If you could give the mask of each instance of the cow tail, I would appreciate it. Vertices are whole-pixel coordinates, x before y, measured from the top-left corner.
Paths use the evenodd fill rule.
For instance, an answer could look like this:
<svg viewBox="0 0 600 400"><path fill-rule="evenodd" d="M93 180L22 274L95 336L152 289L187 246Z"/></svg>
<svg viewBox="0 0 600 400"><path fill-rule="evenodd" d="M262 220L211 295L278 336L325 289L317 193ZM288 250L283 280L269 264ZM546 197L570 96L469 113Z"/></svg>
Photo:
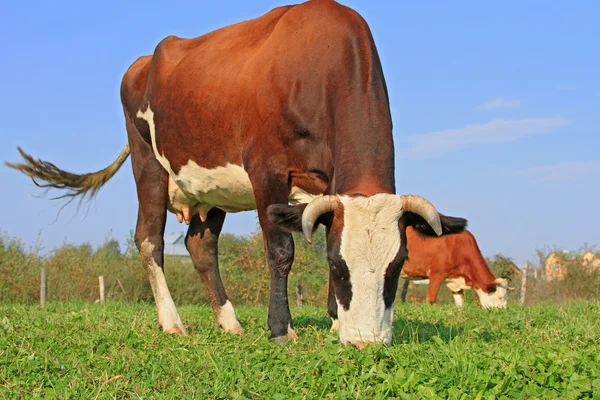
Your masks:
<svg viewBox="0 0 600 400"><path fill-rule="evenodd" d="M91 199L95 196L100 188L109 180L113 177L126 160L130 153L130 149L129 144L126 144L116 159L110 165L103 169L95 172L84 174L76 174L65 171L61 169L49 162L38 159L36 160L31 156L27 154L18 146L18 151L26 162L22 164L16 164L5 162L6 166L17 170L30 177L37 186L48 190L54 188L68 191L64 194L53 199L71 198L70 202L75 198L81 196L81 202L86 198Z"/></svg>

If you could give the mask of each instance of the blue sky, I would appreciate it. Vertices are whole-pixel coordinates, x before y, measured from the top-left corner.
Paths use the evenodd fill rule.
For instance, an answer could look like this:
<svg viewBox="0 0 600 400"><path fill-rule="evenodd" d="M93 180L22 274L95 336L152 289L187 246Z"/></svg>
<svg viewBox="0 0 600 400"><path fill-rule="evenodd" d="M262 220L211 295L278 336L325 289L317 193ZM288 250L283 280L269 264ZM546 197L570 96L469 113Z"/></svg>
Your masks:
<svg viewBox="0 0 600 400"><path fill-rule="evenodd" d="M503 253L514 258L520 264L535 257L535 248L546 246L575 249L585 244L600 244L600 47L599 2L590 1L480 1L436 2L355 0L341 2L357 10L369 23L377 45L388 86L394 125L398 193L417 193L431 200L442 213L466 217L484 255ZM5 1L0 4L0 37L4 37L0 70L0 160L18 161L17 145L34 155L74 172L90 172L104 167L116 157L127 140L119 97L119 86L123 73L138 56L151 53L161 38L173 34L184 37L198 36L222 26L259 16L286 1L119 1L108 0L103 2L57 1ZM29 249L40 236L44 252L65 242L100 244L110 234L122 242L136 223L137 199L129 161L88 206L78 212L75 205L68 206L56 221L60 203L31 196L42 194L26 177L0 166L3 193L0 197L0 230L21 239ZM246 234L256 229L255 213L229 214L224 231ZM166 231L186 231L170 214Z"/></svg>

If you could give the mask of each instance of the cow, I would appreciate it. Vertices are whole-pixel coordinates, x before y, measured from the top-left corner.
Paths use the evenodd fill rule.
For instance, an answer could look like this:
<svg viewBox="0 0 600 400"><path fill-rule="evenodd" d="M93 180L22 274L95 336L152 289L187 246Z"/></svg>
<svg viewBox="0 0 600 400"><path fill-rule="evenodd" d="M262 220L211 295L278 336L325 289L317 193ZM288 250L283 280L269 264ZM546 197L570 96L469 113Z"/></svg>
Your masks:
<svg viewBox="0 0 600 400"><path fill-rule="evenodd" d="M142 56L133 63L123 77L120 93L129 140L115 161L103 170L82 175L69 173L48 162L35 159L18 148L26 163L10 165L36 180L40 186L67 190L65 197L93 196L117 171L130 155L139 204L135 240L148 275L157 308L159 326L167 333L182 334L186 332L169 291L163 269L164 230L168 211L189 225L185 243L207 292L218 326L235 334L243 331L220 278L217 259L218 239L226 213L257 209L270 271L270 296L267 323L271 339L282 343L297 339L288 305L287 282L294 255L293 231L302 231L308 241L319 223L327 227L328 258L340 307L340 341L361 347L370 342L391 343L393 307L399 274L406 257L405 227L412 226L427 235L439 235L463 231L467 220L440 214L430 202L418 195L396 195L394 168L394 148L388 94L378 53L367 23L356 11L330 0L315 0L296 5L279 7L258 18L231 25L189 40L170 35L159 43L152 55Z"/></svg>
<svg viewBox="0 0 600 400"><path fill-rule="evenodd" d="M505 308L507 303L507 294L510 289L505 278L495 278L482 255L475 238L471 232L467 230L461 233L434 238L428 238L409 227L407 231L408 251L409 255L399 276L407 281L422 279L429 279L429 285L426 300L429 304L435 303L440 286L444 283L452 291L455 304L459 307L463 305L464 297L463 290L474 289L478 296L481 306L485 308Z"/></svg>

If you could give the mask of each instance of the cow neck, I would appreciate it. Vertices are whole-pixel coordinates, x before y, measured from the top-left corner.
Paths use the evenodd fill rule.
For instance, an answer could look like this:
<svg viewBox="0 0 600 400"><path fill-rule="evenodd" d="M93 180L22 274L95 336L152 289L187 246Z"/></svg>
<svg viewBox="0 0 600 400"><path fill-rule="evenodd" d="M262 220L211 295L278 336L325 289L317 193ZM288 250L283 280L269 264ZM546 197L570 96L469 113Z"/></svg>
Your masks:
<svg viewBox="0 0 600 400"><path fill-rule="evenodd" d="M370 137L360 137L356 140L349 140L336 148L336 158L334 162L334 177L332 181L334 193L344 195L358 195L371 196L378 193L396 194L394 175L394 157L393 144L390 133L390 140L380 140Z"/></svg>
<svg viewBox="0 0 600 400"><path fill-rule="evenodd" d="M473 258L471 263L466 264L473 266L470 268L466 268L463 272L464 275L473 282L474 289L481 289L487 292L487 289L489 285L494 283L495 278L488 266L483 257L480 253L478 248L477 254L469 255Z"/></svg>

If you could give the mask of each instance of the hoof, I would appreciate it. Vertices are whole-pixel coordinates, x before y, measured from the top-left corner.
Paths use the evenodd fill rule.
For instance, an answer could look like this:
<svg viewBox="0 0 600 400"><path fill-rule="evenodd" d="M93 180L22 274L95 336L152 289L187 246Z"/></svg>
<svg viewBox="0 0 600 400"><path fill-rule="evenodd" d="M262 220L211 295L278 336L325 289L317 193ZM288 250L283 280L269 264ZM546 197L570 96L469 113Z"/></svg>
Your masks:
<svg viewBox="0 0 600 400"><path fill-rule="evenodd" d="M232 334L241 335L245 333L245 330L240 326L230 330L225 329L225 331Z"/></svg>
<svg viewBox="0 0 600 400"><path fill-rule="evenodd" d="M282 336L274 337L273 336L270 340L274 343L283 346L290 342L291 341L293 341L293 343L297 343L298 339L298 336L292 328L288 328L287 334Z"/></svg>
<svg viewBox="0 0 600 400"><path fill-rule="evenodd" d="M340 319L332 319L332 325L330 329L330 333L335 333L333 332L339 331L339 325L340 327L339 320Z"/></svg>
<svg viewBox="0 0 600 400"><path fill-rule="evenodd" d="M223 328L224 331L235 334L243 334L245 331L241 326L237 318L233 307L230 301L228 299L222 306L214 308L214 312L216 319L216 326Z"/></svg>
<svg viewBox="0 0 600 400"><path fill-rule="evenodd" d="M216 322L215 326L217 329L220 328L224 330L225 332L233 334L240 335L245 333L245 331L241 326L239 323L231 327L227 327L222 324Z"/></svg>
<svg viewBox="0 0 600 400"><path fill-rule="evenodd" d="M298 335L295 332L290 326L288 329L287 337L295 342L293 343L297 343L298 339Z"/></svg>
<svg viewBox="0 0 600 400"><path fill-rule="evenodd" d="M354 346L359 350L363 350L369 343L361 341L348 341L347 343L346 341L346 346Z"/></svg>
<svg viewBox="0 0 600 400"><path fill-rule="evenodd" d="M286 346L288 342L288 340L287 336L278 336L280 337L271 338L270 341L274 344L281 346Z"/></svg>
<svg viewBox="0 0 600 400"><path fill-rule="evenodd" d="M183 326L174 326L172 327L167 329L163 329L163 333L168 334L173 334L181 336L186 335L188 334Z"/></svg>

